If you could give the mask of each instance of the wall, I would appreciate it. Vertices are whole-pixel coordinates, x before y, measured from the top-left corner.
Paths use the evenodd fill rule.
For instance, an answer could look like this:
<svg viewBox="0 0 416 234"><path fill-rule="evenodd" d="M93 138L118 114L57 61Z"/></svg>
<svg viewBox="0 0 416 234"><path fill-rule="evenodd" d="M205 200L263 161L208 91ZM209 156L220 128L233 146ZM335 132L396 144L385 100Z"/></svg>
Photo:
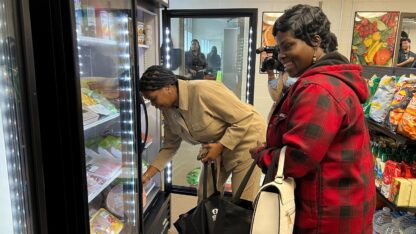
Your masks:
<svg viewBox="0 0 416 234"><path fill-rule="evenodd" d="M170 5L169 9L207 9L230 8L258 8L258 17L257 44L259 47L261 40L261 26L262 12L267 11L273 11L282 12L289 7L298 4L308 4L318 6L321 4L324 11L327 15L331 23L331 30L338 36L339 51L349 58L351 46L353 22L354 16L356 11L389 11L416 12L416 5L413 0L333 0L311 1L294 1L272 0L212 0L208 1L204 0L170 0ZM254 106L266 117L271 106L272 102L267 92L267 79L266 75L257 73L255 79ZM259 59L257 55L256 62L256 70L259 71Z"/></svg>

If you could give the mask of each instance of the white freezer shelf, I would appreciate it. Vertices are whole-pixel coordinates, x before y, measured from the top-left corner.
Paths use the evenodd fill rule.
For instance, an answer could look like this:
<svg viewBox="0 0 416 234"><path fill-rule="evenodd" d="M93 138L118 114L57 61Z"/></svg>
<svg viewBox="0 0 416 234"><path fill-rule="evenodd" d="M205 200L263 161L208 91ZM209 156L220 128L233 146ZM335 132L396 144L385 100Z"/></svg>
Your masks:
<svg viewBox="0 0 416 234"><path fill-rule="evenodd" d="M138 47L141 48L150 48L150 46L148 45L142 44L138 44Z"/></svg>
<svg viewBox="0 0 416 234"><path fill-rule="evenodd" d="M159 190L155 185L155 183L153 183L153 185L149 188L151 189L145 190L146 196L146 204L143 210L143 212L146 212L151 204L153 203L153 201L157 194Z"/></svg>
<svg viewBox="0 0 416 234"><path fill-rule="evenodd" d="M102 124L110 121L119 117L120 115L119 113L115 113L117 114L110 115L103 118L101 118L94 122L90 124L84 126L84 131L91 129L98 126Z"/></svg>
<svg viewBox="0 0 416 234"><path fill-rule="evenodd" d="M77 36L77 40L79 44L84 45L113 45L113 46L117 45L117 41L113 40L99 38L91 37L81 36Z"/></svg>
<svg viewBox="0 0 416 234"><path fill-rule="evenodd" d="M114 175L105 182L100 188L96 190L91 193L88 194L88 202L90 202L98 195L107 187L116 179L120 176L122 170L120 167L114 174Z"/></svg>

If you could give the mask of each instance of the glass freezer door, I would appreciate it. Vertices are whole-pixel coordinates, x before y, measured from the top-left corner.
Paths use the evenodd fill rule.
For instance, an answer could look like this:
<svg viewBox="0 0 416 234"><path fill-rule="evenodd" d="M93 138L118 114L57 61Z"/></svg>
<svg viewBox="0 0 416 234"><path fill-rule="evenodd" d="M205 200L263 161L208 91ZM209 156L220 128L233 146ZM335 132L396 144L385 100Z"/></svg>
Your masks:
<svg viewBox="0 0 416 234"><path fill-rule="evenodd" d="M82 105L82 113L84 129L86 171L91 233L138 233L139 226L137 212L138 208L137 179L137 157L135 137L134 106L133 100L132 75L133 61L132 50L132 10L131 1L127 0L113 1L100 1L74 0L75 27L78 53L76 58L79 63L80 90Z"/></svg>
<svg viewBox="0 0 416 234"><path fill-rule="evenodd" d="M28 158L23 114L22 93L23 91L20 79L23 75L17 44L19 34L15 31L17 22L14 21L17 12L13 4L13 0L0 0L0 208L0 233L4 234L21 233L33 233L32 226L33 211L30 209L29 182L27 167Z"/></svg>

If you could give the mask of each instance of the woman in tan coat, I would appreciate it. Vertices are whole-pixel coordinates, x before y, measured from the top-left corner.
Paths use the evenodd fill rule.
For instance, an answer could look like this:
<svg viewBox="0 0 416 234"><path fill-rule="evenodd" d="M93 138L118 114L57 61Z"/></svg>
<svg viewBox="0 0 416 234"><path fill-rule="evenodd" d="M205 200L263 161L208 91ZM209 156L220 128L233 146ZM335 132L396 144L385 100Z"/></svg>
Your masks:
<svg viewBox="0 0 416 234"><path fill-rule="evenodd" d="M149 99L153 105L161 110L165 120L164 131L164 143L159 153L143 176L143 183L147 183L156 173L161 171L172 158L180 146L182 139L192 144L201 144L203 148L207 150L207 155L200 161L205 162L215 161L218 169L217 186L219 191L223 192L225 183L230 174L232 175L232 192L235 193L243 178L252 163L249 149L257 146L257 142L264 142L266 128L265 121L257 111L252 106L241 101L227 88L221 83L213 81L196 80L188 81L181 80L179 76L160 66L152 66L146 70L139 82L140 90L145 98ZM259 188L261 171L256 168L240 198L251 201L254 199ZM213 192L212 183L208 182L208 195ZM197 196L201 198L200 191Z"/></svg>

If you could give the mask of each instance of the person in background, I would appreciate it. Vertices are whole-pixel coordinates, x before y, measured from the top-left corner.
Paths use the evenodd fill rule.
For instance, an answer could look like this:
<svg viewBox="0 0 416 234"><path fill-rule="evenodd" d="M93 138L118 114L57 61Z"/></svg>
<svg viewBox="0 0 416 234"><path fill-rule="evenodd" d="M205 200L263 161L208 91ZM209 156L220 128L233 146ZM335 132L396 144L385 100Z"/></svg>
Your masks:
<svg viewBox="0 0 416 234"><path fill-rule="evenodd" d="M367 98L369 93L365 81L361 76L362 66L350 64L347 58L336 51L329 52L336 42L330 31L330 22L320 8L307 5L297 5L285 11L274 23L273 31L279 50L278 58L289 76L298 77L297 81L292 85L273 111L267 130L266 144L250 150L253 157L259 157L259 166L265 172L274 157L278 157L283 146L287 146L284 168L284 175L295 179L296 183L295 195L296 203L295 233L344 233L348 234L361 233L372 234L372 222L375 206L375 189L373 171L373 163L370 147L369 133L365 123L364 115L361 105Z"/></svg>
<svg viewBox="0 0 416 234"><path fill-rule="evenodd" d="M211 52L207 54L208 69L209 67L212 71L212 73L215 77L217 72L217 71L221 70L221 58L218 54L217 52L217 48L216 46L212 46Z"/></svg>
<svg viewBox="0 0 416 234"><path fill-rule="evenodd" d="M401 38L400 44L400 48L398 57L398 61L397 66L400 67L405 67L414 68L416 67L416 63L415 58L416 58L416 54L411 51L410 50L410 46L411 42L410 38L406 38L408 37L404 38Z"/></svg>
<svg viewBox="0 0 416 234"><path fill-rule="evenodd" d="M207 66L206 58L204 54L201 51L199 42L196 38L191 41L191 50L186 52L185 53L185 63L186 71L191 74L191 78L194 79L203 79L205 74L205 70Z"/></svg>
<svg viewBox="0 0 416 234"><path fill-rule="evenodd" d="M232 175L232 192L235 193L242 180L249 169L253 161L250 156L249 149L256 146L259 140L265 140L266 125L264 120L254 107L239 100L235 94L220 82L193 80L185 81L169 70L160 66L152 66L145 71L139 82L140 90L144 97L150 100L152 105L161 110L164 117L164 142L159 153L143 176L143 183L147 183L154 175L162 170L175 154L180 146L182 140L192 144L201 144L203 149L208 151L206 156L202 158L202 162L216 162L218 191L223 192L225 183L230 174ZM257 167L253 172L240 198L251 202L259 189L261 171ZM208 176L208 195L213 193L212 182L212 177ZM198 192L199 201L203 196L200 188ZM191 161L193 156L189 155Z"/></svg>

